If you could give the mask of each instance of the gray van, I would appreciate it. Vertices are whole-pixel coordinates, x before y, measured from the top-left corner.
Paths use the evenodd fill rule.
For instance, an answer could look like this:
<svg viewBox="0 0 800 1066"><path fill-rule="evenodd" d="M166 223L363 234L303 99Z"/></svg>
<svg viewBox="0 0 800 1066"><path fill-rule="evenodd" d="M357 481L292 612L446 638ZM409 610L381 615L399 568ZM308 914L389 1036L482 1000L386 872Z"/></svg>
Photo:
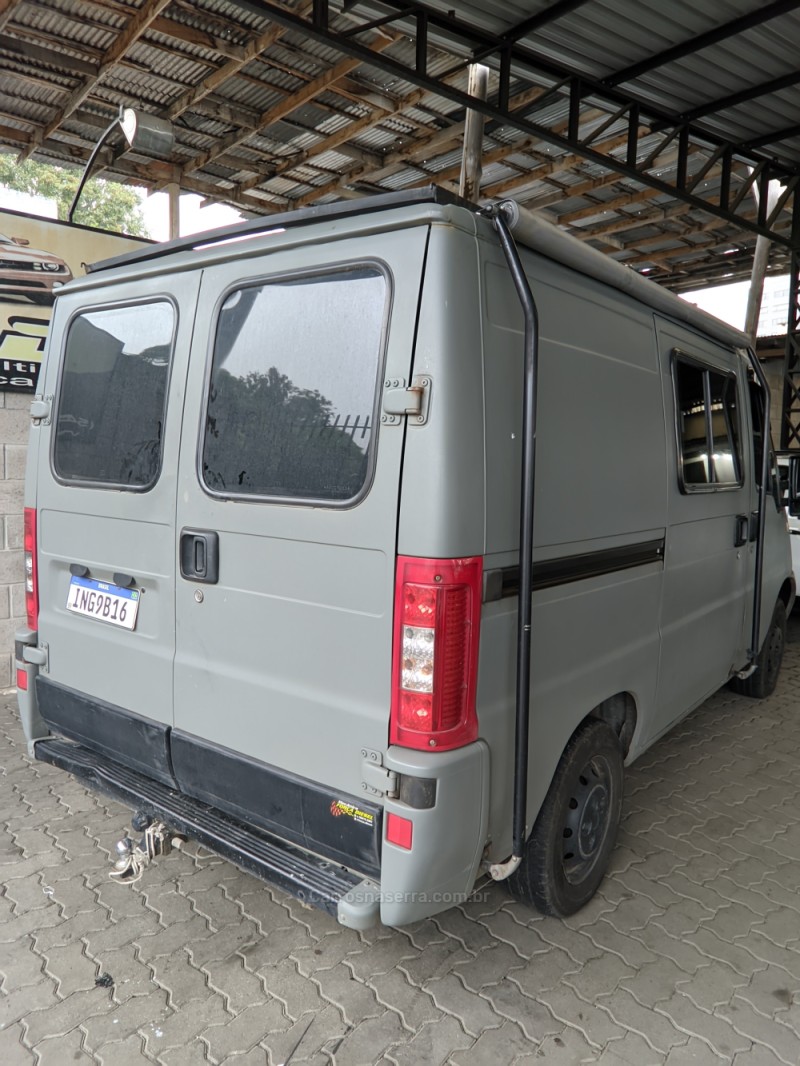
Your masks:
<svg viewBox="0 0 800 1066"><path fill-rule="evenodd" d="M131 805L146 836L132 850L152 856L168 829L194 837L253 873L355 927L406 924L462 901L487 877L505 881L513 895L551 914L569 915L589 901L604 875L620 816L623 767L725 682L754 697L775 688L794 589L787 532L769 443L769 390L744 336L508 202L483 211L429 188L250 221L100 263L59 293L32 419L25 510L28 619L16 642L19 707L32 755Z"/></svg>

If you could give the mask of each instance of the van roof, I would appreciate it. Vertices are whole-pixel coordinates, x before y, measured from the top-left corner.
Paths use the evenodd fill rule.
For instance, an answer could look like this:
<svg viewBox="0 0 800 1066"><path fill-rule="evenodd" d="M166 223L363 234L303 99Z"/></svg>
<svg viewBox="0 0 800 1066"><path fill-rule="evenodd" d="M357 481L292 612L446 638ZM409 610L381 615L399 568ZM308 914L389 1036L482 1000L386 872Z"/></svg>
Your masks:
<svg viewBox="0 0 800 1066"><path fill-rule="evenodd" d="M618 261L612 259L534 213L526 210L509 199L498 205L506 216L516 240L533 251L611 286L662 313L667 314L709 335L727 346L746 349L750 346L749 338L742 332L710 315ZM157 244L89 265L86 273L94 274L120 267L147 263L183 252L211 249L215 246L278 229L295 229L309 225L353 217L360 217L414 205L436 205L462 207L474 216L481 208L436 185L422 188L314 206L247 220L213 230Z"/></svg>

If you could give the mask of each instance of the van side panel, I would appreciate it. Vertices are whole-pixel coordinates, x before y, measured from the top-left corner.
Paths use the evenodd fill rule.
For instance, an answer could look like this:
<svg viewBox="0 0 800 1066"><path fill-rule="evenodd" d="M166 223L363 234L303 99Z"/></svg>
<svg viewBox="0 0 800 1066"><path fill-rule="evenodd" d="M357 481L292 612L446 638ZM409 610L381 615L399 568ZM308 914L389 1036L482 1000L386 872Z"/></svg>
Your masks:
<svg viewBox="0 0 800 1066"><path fill-rule="evenodd" d="M398 533L398 554L431 558L452 558L479 555L484 551L484 521L483 378L479 338L481 327L478 273L478 250L474 236L452 226L432 226L414 362L414 376L428 376L431 382L430 415L426 425L415 425L411 418L407 427Z"/></svg>
<svg viewBox="0 0 800 1066"><path fill-rule="evenodd" d="M662 551L666 525L665 448L662 393L651 312L613 290L526 252L522 254L540 316L529 784L529 826L537 815L564 747L575 728L601 701L625 692L635 701L640 729L653 713L659 653L658 614L663 574ZM519 304L501 256L488 241L484 246L483 282L487 492L487 571L513 572L517 564L523 327ZM513 594L486 604L482 621L479 696L480 729L492 752L491 855L499 859L509 853L513 755L516 598Z"/></svg>

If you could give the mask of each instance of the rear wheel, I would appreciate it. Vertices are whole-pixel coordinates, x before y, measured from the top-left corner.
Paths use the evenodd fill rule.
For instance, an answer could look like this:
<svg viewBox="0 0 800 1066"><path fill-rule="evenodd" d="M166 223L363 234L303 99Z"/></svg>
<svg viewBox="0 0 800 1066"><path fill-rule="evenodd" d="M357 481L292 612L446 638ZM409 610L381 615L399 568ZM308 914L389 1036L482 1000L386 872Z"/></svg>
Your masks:
<svg viewBox="0 0 800 1066"><path fill-rule="evenodd" d="M599 720L589 720L577 730L566 747L525 849L521 864L507 882L512 895L546 914L563 917L576 912L592 898L604 876L610 855L614 848L621 811L623 779L623 756L618 738L607 724Z"/></svg>
<svg viewBox="0 0 800 1066"><path fill-rule="evenodd" d="M779 600L776 605L767 635L757 658L755 671L747 678L733 678L729 686L736 692L752 698L764 698L772 694L776 687L781 667L786 635L786 614L783 602Z"/></svg>

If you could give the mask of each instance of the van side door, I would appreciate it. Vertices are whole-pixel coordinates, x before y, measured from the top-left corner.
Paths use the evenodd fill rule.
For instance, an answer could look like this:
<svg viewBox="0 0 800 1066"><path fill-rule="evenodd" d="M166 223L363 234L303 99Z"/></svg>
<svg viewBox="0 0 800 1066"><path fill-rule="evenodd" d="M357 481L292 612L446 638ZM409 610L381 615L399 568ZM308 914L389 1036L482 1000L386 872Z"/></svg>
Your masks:
<svg viewBox="0 0 800 1066"><path fill-rule="evenodd" d="M747 389L738 354L727 350L688 329L656 317L662 368L668 441L668 519L661 618L662 644L655 735L722 685L745 660L755 552L753 513L756 504Z"/></svg>

